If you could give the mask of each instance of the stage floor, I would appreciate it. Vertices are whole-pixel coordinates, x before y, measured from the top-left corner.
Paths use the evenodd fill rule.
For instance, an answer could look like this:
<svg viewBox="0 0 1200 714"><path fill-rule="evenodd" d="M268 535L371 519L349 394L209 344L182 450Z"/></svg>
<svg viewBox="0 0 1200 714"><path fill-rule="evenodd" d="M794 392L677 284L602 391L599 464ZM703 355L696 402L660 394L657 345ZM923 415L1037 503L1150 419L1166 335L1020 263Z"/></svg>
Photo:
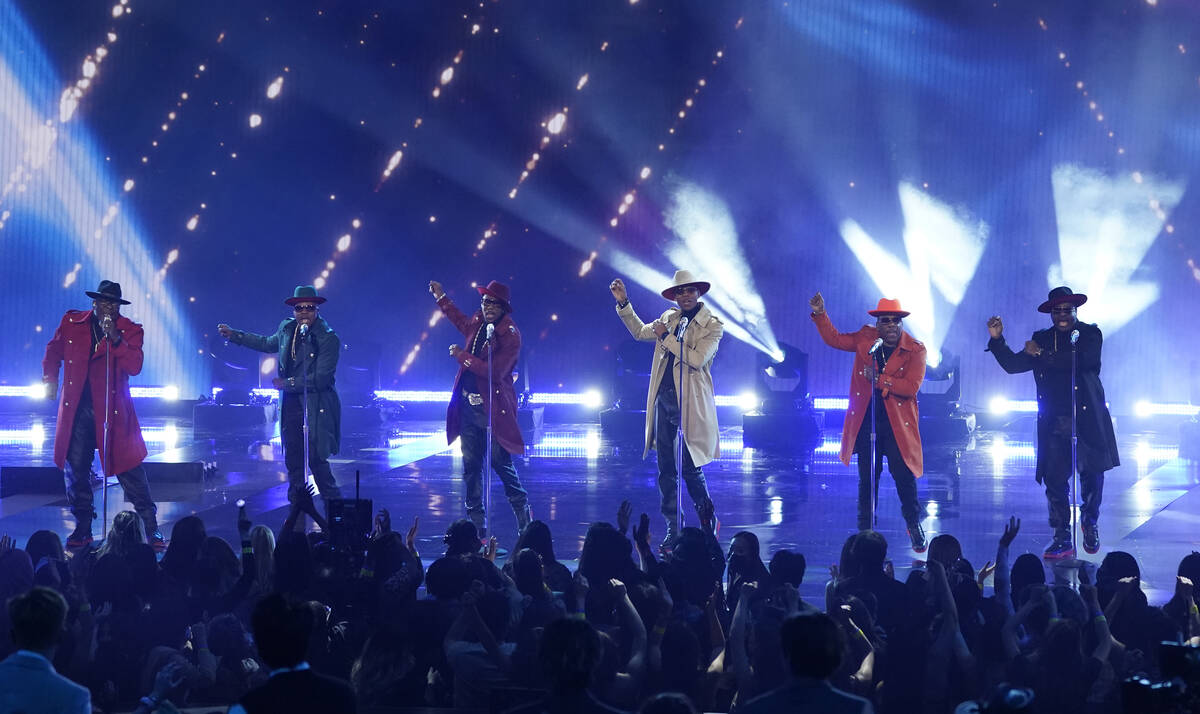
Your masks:
<svg viewBox="0 0 1200 714"><path fill-rule="evenodd" d="M855 526L856 469L837 460L837 433L829 432L811 460L742 448L740 426L721 430L721 458L704 469L722 526L719 536L724 547L739 529L757 533L765 556L783 547L804 553L810 566L801 594L819 604L828 565L837 561L842 543ZM934 465L918 483L928 537L949 532L961 540L965 554L977 569L994 557L996 543L1010 514L1022 518L1022 529L1010 553L1040 552L1050 538L1044 497L1033 476L1035 459L1031 424L1027 420L1002 431L977 430L964 448L926 446L926 462ZM1127 550L1141 562L1144 586L1153 603L1168 599L1179 559L1200 547L1200 493L1197 464L1177 458L1177 433L1122 433L1119 439L1123 465L1107 473L1101 519L1102 553L1087 558L1097 563L1108 550ZM588 523L614 519L622 499L632 500L635 513L651 513L654 542L662 536L653 454L643 461L641 447L610 444L596 424L549 425L518 466L536 517L550 523L560 560L577 559ZM406 531L414 516L420 516L419 550L427 562L441 553L441 533L463 513L459 450L446 445L441 422L399 422L344 436L342 453L333 459L333 469L347 497L353 496L356 472L361 476L361 495L390 510L394 529ZM183 515L200 514L211 534L235 540L236 499L245 499L251 519L278 529L286 514L286 478L279 442L253 442L249 436L193 441L190 421L158 418L142 420L152 460L170 462L203 461L216 469L191 483L151 483L164 533ZM0 529L23 545L32 531L50 528L66 535L73 526L64 495L16 494L0 500ZM53 451L53 421L7 416L0 418L0 466L48 465ZM881 488L878 530L889 540L889 554L901 579L920 557L909 549L894 487L886 473ZM515 542L515 521L498 478L493 478L494 530L505 547ZM127 506L114 478L109 488L110 515Z"/></svg>

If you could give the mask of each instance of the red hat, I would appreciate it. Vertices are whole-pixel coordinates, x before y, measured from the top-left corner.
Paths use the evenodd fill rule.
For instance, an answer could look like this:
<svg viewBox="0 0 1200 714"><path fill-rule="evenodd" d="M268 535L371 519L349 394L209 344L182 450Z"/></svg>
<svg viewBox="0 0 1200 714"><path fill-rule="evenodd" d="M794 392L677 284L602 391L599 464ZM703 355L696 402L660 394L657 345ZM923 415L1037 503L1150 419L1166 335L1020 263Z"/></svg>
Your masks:
<svg viewBox="0 0 1200 714"><path fill-rule="evenodd" d="M1074 293L1069 287L1063 286L1052 289L1048 294L1048 299L1038 307L1038 311L1044 313L1050 313L1052 308L1056 305L1067 303L1077 307L1085 303L1088 299L1087 295Z"/></svg>
<svg viewBox="0 0 1200 714"><path fill-rule="evenodd" d="M494 280L485 287L478 287L476 288L480 295L486 295L498 300L504 304L505 308L508 312L512 312L510 300L510 292L508 286Z"/></svg>
<svg viewBox="0 0 1200 714"><path fill-rule="evenodd" d="M881 298L878 302L876 309L868 311L868 314L874 317L886 315L894 315L902 318L910 315L910 312L902 310L899 299Z"/></svg>

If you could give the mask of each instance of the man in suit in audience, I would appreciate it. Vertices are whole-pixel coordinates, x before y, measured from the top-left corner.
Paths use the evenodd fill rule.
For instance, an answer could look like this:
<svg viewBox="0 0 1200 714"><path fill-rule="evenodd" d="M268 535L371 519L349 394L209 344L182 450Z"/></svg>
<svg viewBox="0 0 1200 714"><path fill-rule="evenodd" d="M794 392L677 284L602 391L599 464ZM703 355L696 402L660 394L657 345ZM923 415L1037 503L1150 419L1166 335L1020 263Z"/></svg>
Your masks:
<svg viewBox="0 0 1200 714"><path fill-rule="evenodd" d="M784 622L781 632L783 653L791 671L792 679L789 683L753 699L738 710L743 714L816 714L872 714L873 708L868 700L836 689L830 684L829 679L842 663L842 635L833 619L826 614L817 612L792 616Z"/></svg>
<svg viewBox="0 0 1200 714"><path fill-rule="evenodd" d="M55 672L52 662L63 629L68 608L65 599L55 590L39 586L11 599L8 604L12 640L19 650L0 663L0 712L19 712L23 714L89 714L92 710L89 690Z"/></svg>
<svg viewBox="0 0 1200 714"><path fill-rule="evenodd" d="M256 714L265 713L296 714L337 712L351 714L356 711L356 701L353 691L346 682L315 673L304 660L313 626L312 611L303 605L290 603L280 594L266 597L258 603L251 616L252 629L261 659L270 669L270 677L267 683L250 691L229 709L229 714Z"/></svg>

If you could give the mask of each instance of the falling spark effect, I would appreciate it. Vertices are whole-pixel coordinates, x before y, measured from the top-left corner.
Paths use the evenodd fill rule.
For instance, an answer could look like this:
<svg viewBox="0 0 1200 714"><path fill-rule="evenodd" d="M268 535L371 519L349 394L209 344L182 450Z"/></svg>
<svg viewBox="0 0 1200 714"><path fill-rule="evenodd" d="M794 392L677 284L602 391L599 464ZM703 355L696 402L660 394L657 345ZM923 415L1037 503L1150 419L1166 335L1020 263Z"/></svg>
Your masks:
<svg viewBox="0 0 1200 714"><path fill-rule="evenodd" d="M33 176L33 172L43 167L50 156L58 136L57 126L70 122L75 116L82 100L88 91L94 87L96 79L99 75L99 67L109 52L109 47L117 41L116 32L108 31L105 36L105 41L80 62L80 77L64 88L60 95L58 120L49 119L30 136L24 159L10 174L8 180L0 191L0 206L14 190L21 192ZM113 19L119 19L131 11L126 0L113 6ZM4 224L0 222L0 230Z"/></svg>
<svg viewBox="0 0 1200 714"><path fill-rule="evenodd" d="M249 116L248 124L251 129L259 127L262 123L262 116L256 113L254 113Z"/></svg>
<svg viewBox="0 0 1200 714"><path fill-rule="evenodd" d="M71 271L64 277L63 286L64 289L69 287L76 282L80 270L82 266L80 263L76 263Z"/></svg>
<svg viewBox="0 0 1200 714"><path fill-rule="evenodd" d="M199 215L194 215L186 222L186 229L189 231L194 231L198 225L199 219Z"/></svg>
<svg viewBox="0 0 1200 714"><path fill-rule="evenodd" d="M284 76L278 76L269 84L266 91L266 95L268 99L275 99L280 95L284 81Z"/></svg>
<svg viewBox="0 0 1200 714"><path fill-rule="evenodd" d="M403 157L403 153L401 150L397 150L390 158L382 174L382 180L387 180L399 165Z"/></svg>
<svg viewBox="0 0 1200 714"><path fill-rule="evenodd" d="M1114 151L1117 156L1126 156L1126 150L1119 142L1114 130L1109 127L1097 101L1089 97L1089 93L1085 88L1085 81L1076 79L1074 86L1081 96L1087 98L1086 106L1106 133L1106 137L1114 141ZM1167 218L1167 213L1161 209L1161 197L1152 194L1149 200L1152 211L1157 219L1165 223L1162 230L1170 234L1175 233L1175 225L1165 222ZM1060 49L1057 53L1057 57L1064 69L1071 69L1071 64L1067 59L1067 53ZM1135 184L1142 185L1145 179L1141 171L1134 170L1128 175ZM1186 47L1182 43L1175 45L1181 55L1186 54ZM1048 29L1045 23L1040 17L1037 21L1040 29L1044 31ZM1165 194L1168 201L1177 202L1168 188ZM1146 0L1147 4L1153 6L1157 5L1157 0ZM1159 182L1160 187L1165 184Z"/></svg>
<svg viewBox="0 0 1200 714"><path fill-rule="evenodd" d="M611 216L608 224L610 228L617 228L620 224L620 217L628 211L636 191L636 186L648 180L652 174L652 167L648 164L643 166L634 185L625 191L625 198L618 204L615 215ZM707 78L702 76L698 78L695 85L683 101L683 107L692 107L708 84ZM675 121L667 130L668 138L657 145L658 152L664 152L676 130L686 118L686 112L678 110ZM598 248L591 252L588 258L580 266L580 277L586 275L592 268L596 259ZM713 66L716 67L724 58L724 49L717 49L714 54ZM734 27L734 31L740 30L743 25L743 19L739 18ZM608 238L602 234L597 241L603 244ZM601 49L606 49L609 43L605 42Z"/></svg>

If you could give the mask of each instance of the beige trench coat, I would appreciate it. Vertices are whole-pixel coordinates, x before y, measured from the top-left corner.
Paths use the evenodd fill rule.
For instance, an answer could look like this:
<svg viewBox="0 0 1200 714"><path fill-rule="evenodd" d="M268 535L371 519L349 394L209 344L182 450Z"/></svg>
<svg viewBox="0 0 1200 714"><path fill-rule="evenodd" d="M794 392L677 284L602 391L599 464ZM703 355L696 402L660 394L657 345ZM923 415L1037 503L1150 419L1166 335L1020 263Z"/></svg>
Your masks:
<svg viewBox="0 0 1200 714"><path fill-rule="evenodd" d="M702 303L700 310L685 332L684 383L681 391L684 400L682 422L686 444L695 466L700 467L719 457L719 441L713 383L710 369L723 333L723 323ZM673 307L662 313L658 320L666 324L670 334L666 339L658 340L651 324L643 323L634 311L631 303L616 311L633 337L640 341L656 342L651 369L649 392L647 396L644 458L649 452L654 440L655 399L666 369L668 352L675 355L674 378L678 379L680 345L673 335L681 315L679 307Z"/></svg>

